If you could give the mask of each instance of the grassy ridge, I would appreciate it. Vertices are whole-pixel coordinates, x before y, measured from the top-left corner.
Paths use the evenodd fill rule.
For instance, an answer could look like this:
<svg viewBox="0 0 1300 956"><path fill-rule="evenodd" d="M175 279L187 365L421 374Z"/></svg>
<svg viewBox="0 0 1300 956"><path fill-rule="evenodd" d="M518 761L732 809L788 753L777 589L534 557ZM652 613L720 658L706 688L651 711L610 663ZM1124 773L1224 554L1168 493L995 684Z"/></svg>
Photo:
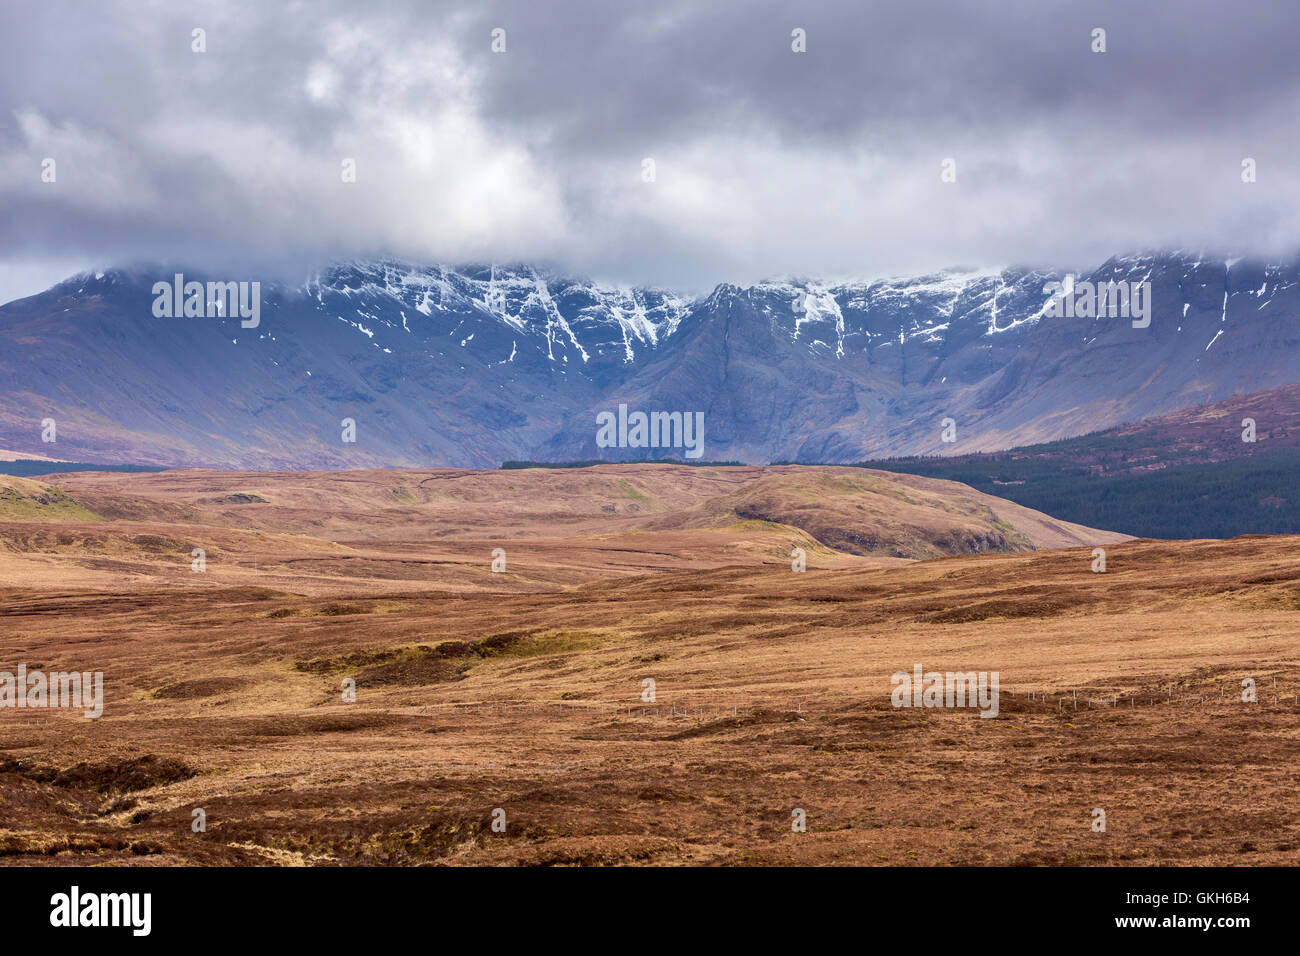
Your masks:
<svg viewBox="0 0 1300 956"><path fill-rule="evenodd" d="M60 489L22 478L10 477L0 482L0 521L100 521L100 517L83 507Z"/></svg>

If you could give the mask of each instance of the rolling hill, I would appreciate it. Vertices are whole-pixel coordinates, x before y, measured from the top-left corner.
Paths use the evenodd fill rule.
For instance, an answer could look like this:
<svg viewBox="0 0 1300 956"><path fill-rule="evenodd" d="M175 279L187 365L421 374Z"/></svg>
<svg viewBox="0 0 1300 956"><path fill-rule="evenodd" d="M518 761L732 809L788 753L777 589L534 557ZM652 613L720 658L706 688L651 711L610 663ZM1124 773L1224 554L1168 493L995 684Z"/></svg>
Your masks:
<svg viewBox="0 0 1300 956"><path fill-rule="evenodd" d="M809 568L887 563L952 554L1007 553L1121 541L1125 536L1071 524L947 481L846 468L770 467L695 467L649 464L565 469L238 473L183 470L144 474L82 472L44 477L42 486L25 479L0 479L26 491L7 522L0 522L0 584L53 579L111 590L129 586L270 586L317 593L348 581L360 589L553 589L615 574L752 564L790 566L792 547L804 548ZM509 574L491 573L491 551L505 550ZM191 570L194 549L203 550L206 569L200 576ZM29 506L36 490L53 502L40 513Z"/></svg>

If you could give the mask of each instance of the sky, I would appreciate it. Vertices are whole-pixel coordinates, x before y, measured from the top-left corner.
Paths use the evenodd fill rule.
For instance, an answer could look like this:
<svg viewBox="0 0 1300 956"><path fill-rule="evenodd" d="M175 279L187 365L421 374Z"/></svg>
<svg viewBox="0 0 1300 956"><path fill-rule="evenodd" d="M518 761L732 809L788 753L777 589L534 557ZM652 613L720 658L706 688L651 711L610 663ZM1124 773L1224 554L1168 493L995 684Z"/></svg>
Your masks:
<svg viewBox="0 0 1300 956"><path fill-rule="evenodd" d="M696 292L778 276L864 277L1016 265L1085 269L1121 253L1173 247L1279 258L1300 249L1299 4L1269 0L999 0L892 0L573 2L201 2L6 0L0 7L0 302L34 293L79 270L161 261L292 278L333 259L389 254L421 262L530 262L603 280ZM344 182L344 160L355 162L355 182ZM1248 158L1256 181L1242 182Z"/></svg>

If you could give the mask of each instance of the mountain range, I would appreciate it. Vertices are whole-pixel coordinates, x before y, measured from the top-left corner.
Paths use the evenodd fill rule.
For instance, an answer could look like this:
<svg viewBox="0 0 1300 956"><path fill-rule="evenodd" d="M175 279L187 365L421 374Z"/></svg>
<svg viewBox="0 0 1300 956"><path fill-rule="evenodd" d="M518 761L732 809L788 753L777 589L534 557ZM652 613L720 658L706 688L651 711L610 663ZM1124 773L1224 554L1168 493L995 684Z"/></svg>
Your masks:
<svg viewBox="0 0 1300 956"><path fill-rule="evenodd" d="M697 298L653 288L614 287L526 265L461 267L429 266L386 258L336 264L293 283L262 281L258 326L244 327L238 316L158 318L153 308L158 282L257 280L156 264L78 275L36 295L0 306L0 449L73 461L268 469L441 465L488 468L507 460L682 458L681 448L597 448L595 416L623 404L636 411L704 412L704 459L843 463L896 456L968 454L1066 438L1300 380L1300 261L1281 264L1165 252L1112 258L1075 281L1150 283L1150 326L1138 328L1126 318L1053 318L1045 286L1066 280L1065 273L1023 268L842 281L773 280L744 288L726 283ZM56 442L41 441L44 420L56 422ZM355 422L355 442L343 441L343 419Z"/></svg>

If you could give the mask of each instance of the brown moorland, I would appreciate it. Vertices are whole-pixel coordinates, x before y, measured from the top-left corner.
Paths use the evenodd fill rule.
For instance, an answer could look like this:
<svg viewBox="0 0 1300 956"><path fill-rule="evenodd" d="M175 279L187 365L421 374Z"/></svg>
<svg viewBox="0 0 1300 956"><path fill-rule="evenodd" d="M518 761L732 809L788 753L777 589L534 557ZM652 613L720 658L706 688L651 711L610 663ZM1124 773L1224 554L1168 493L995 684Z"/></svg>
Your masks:
<svg viewBox="0 0 1300 956"><path fill-rule="evenodd" d="M0 601L0 668L103 671L105 712L0 709L0 861L8 863L213 864L1283 864L1300 860L1300 626L1300 539L1259 537L1187 542L1136 541L1067 524L948 482L852 469L605 466L593 469L465 472L71 474L24 484L0 477ZM974 709L894 709L889 675L919 663L927 670L1000 672L999 716L986 720ZM807 573L791 572L790 547L807 550ZM1094 544L1106 546L1107 572L1092 573ZM493 547L507 551L506 572L489 571ZM1107 811L1106 833L1092 831L1094 807ZM1257 684L1257 702L1240 700L1245 678ZM807 832L792 832L794 809L806 811ZM205 550L205 573L191 571L193 549ZM356 701L343 700L344 680L356 681Z"/></svg>

